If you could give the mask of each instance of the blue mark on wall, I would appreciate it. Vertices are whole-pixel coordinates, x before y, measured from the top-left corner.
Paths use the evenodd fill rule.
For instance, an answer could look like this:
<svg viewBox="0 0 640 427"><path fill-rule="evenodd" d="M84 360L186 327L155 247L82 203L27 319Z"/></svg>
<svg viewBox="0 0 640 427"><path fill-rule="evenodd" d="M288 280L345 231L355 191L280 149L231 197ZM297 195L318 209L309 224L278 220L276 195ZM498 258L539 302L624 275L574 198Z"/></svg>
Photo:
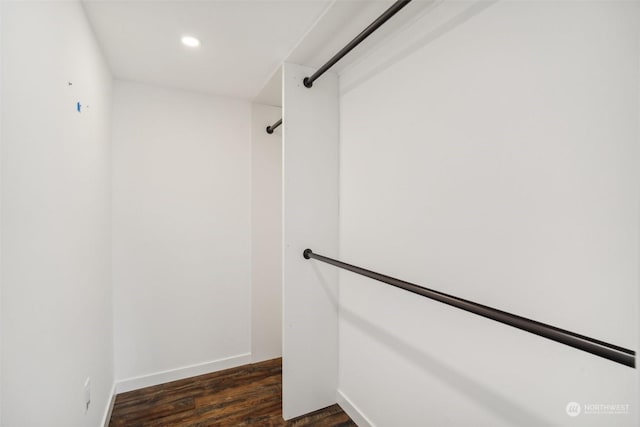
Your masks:
<svg viewBox="0 0 640 427"><path fill-rule="evenodd" d="M82 106L80 102L77 102L76 108L78 113L81 113Z"/></svg>

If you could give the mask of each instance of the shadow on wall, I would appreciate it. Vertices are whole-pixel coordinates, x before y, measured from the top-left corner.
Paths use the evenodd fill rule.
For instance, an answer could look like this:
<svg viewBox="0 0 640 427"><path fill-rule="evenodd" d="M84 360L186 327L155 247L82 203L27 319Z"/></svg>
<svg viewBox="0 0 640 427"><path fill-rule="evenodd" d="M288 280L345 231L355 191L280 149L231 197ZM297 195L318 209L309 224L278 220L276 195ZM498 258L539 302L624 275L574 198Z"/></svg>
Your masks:
<svg viewBox="0 0 640 427"><path fill-rule="evenodd" d="M449 32L498 2L498 0L478 0L462 11L433 30L428 32L426 35L411 43L397 53L389 57L383 62L373 67L359 78L342 88L341 95L347 93L356 87L362 84L414 52ZM441 6L443 2L439 2L433 6L435 7ZM427 13L434 8L427 8ZM376 54L375 50L372 54Z"/></svg>
<svg viewBox="0 0 640 427"><path fill-rule="evenodd" d="M337 310L339 302L337 296L329 287L327 279L324 276L321 270L318 266L318 263L312 262L312 268L318 278L318 280L322 287L325 293L332 304Z"/></svg>
<svg viewBox="0 0 640 427"><path fill-rule="evenodd" d="M371 323L351 311L340 308L340 318L349 322L362 331L383 343L404 358L420 367L439 380L451 386L493 413L498 417L504 419L509 425L533 425L537 426L552 425L551 421L544 419L522 407L505 397L486 387L480 383L460 374L459 372L409 343L402 340L380 328L376 327Z"/></svg>

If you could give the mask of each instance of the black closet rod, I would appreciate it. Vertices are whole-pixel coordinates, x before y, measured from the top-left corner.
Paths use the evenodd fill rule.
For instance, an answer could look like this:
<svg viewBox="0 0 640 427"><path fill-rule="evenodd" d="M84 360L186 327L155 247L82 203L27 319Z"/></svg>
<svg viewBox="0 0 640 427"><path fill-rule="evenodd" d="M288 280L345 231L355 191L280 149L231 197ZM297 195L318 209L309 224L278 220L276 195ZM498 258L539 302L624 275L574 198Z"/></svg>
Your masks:
<svg viewBox="0 0 640 427"><path fill-rule="evenodd" d="M266 132L269 134L273 134L274 130L282 124L282 118L280 119L272 125L266 127Z"/></svg>
<svg viewBox="0 0 640 427"><path fill-rule="evenodd" d="M412 0L398 0L373 22L330 59L312 75L304 78L303 83L305 87L310 88L313 86L313 82L316 80L336 63L346 55L393 16L408 4ZM272 134L274 129L281 125L283 119L281 119L273 125L266 128L267 134Z"/></svg>
<svg viewBox="0 0 640 427"><path fill-rule="evenodd" d="M587 352L633 368L635 368L635 352L631 350L578 334L523 317L450 295L352 265L327 257L313 253L311 249L307 249L302 253L306 260L312 258L367 277L464 310L526 331L552 340Z"/></svg>
<svg viewBox="0 0 640 427"><path fill-rule="evenodd" d="M313 82L358 45L410 2L412 0L398 0L373 22L352 40L312 75L304 78L303 83L305 87L310 88L313 86Z"/></svg>

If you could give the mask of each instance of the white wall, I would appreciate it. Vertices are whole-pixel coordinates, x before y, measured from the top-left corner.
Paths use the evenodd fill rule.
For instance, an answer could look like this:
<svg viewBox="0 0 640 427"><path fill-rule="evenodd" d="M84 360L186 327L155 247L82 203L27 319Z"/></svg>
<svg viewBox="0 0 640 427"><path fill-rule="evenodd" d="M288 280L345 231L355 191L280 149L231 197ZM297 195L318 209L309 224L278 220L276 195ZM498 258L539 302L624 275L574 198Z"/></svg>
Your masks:
<svg viewBox="0 0 640 427"><path fill-rule="evenodd" d="M252 363L282 357L282 127L278 127L271 135L266 132L266 127L273 124L282 117L282 108L253 103L252 108L252 225L252 291L251 295L252 311L251 331L252 335L251 344Z"/></svg>
<svg viewBox="0 0 640 427"><path fill-rule="evenodd" d="M3 31L0 29L0 216L2 211L2 190L1 192L2 184L2 147L3 129L2 121L3 89L2 91L3 83L3 78L4 72L2 64L3 62ZM0 221L0 426L2 423L2 373L2 359L3 349L2 345L3 341L2 326L2 272L2 243L2 233L1 218ZM0 23L3 23L3 2L0 2Z"/></svg>
<svg viewBox="0 0 640 427"><path fill-rule="evenodd" d="M456 2L440 4L412 28L412 36L399 36L388 45L412 50L378 49L376 64L342 74L341 114L340 257L345 261L635 350L638 346L639 186L638 106L640 20L638 2L509 2L473 4ZM376 426L637 425L638 371L343 271L340 283L339 392ZM566 415L565 408L570 400L583 404L615 403L631 405L631 415Z"/></svg>
<svg viewBox="0 0 640 427"><path fill-rule="evenodd" d="M110 279L110 221L109 138L111 77L78 2L3 2L1 29L2 47L2 219L1 224L3 261L1 321L2 327L2 427L41 426L68 427L99 425L109 401L113 379L112 356L112 313ZM83 384L91 376L91 405L85 415ZM75 110L78 100L85 106L81 114Z"/></svg>
<svg viewBox="0 0 640 427"><path fill-rule="evenodd" d="M114 93L113 162L113 260L115 319L115 367L120 391L201 373L248 362L250 350L251 232L251 111L249 102L227 98L214 97L118 81Z"/></svg>
<svg viewBox="0 0 640 427"><path fill-rule="evenodd" d="M335 254L338 249L338 155L339 148L338 127L338 80L336 74L328 72L308 90L301 81L314 71L307 67L285 63L283 69L283 320L283 417L289 419L336 403L336 392L338 365L338 271L333 267L303 258L303 252L307 247L321 254Z"/></svg>

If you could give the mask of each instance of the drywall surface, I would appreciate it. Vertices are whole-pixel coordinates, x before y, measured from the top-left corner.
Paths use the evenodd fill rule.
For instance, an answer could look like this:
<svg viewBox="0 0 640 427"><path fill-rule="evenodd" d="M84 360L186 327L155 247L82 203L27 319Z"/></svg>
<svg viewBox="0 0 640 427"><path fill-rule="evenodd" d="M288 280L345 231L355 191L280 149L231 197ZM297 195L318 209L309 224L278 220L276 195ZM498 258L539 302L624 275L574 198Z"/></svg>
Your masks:
<svg viewBox="0 0 640 427"><path fill-rule="evenodd" d="M381 46L368 70L356 65L339 78L346 83L341 94L340 255L344 261L635 350L638 346L639 183L638 105L640 20L638 2L516 2L480 3L444 2L423 17L405 38L405 52L400 49L404 35L398 35L387 47ZM343 271L340 277L339 392L372 423L378 426L539 426L543 425L636 426L638 421L637 370ZM576 402L583 412L573 418L566 411L569 402ZM619 414L608 414L599 404L621 405Z"/></svg>
<svg viewBox="0 0 640 427"><path fill-rule="evenodd" d="M3 136L2 127L2 101L3 97L2 93L3 75L4 73L2 65L3 53L2 55L3 47L3 33L0 29L0 214L2 210L2 198L1 185L2 171L2 134ZM2 234L1 219L0 221L0 426L2 422L2 355L3 351L2 350L2 324L1 320L2 306L2 255L1 251L2 247ZM0 1L0 24L3 20L3 3Z"/></svg>
<svg viewBox="0 0 640 427"><path fill-rule="evenodd" d="M130 388L201 373L207 367L230 366L229 360L246 363L250 351L251 227L251 111L249 102L165 89L140 84L116 81L114 95L113 160L113 258L116 378Z"/></svg>
<svg viewBox="0 0 640 427"><path fill-rule="evenodd" d="M282 127L277 128L271 135L266 132L266 127L273 124L282 117L282 108L252 103L252 225L252 292L251 353L253 362L263 361L282 356L282 131Z"/></svg>
<svg viewBox="0 0 640 427"><path fill-rule="evenodd" d="M303 251L308 248L322 254L336 256L338 248L338 104L337 74L328 73L314 83L313 89L304 88L302 80L313 72L311 68L285 63L283 73L283 261L283 417L289 419L336 403L338 335L337 324L338 273L335 268L302 258Z"/></svg>
<svg viewBox="0 0 640 427"><path fill-rule="evenodd" d="M110 160L109 150L111 77L78 2L3 2L0 27L2 42L2 222L2 301L1 312L2 334L2 426L31 426L74 427L99 425L110 401L113 378L112 314L110 268ZM91 379L91 402L86 413L83 389L87 377Z"/></svg>

